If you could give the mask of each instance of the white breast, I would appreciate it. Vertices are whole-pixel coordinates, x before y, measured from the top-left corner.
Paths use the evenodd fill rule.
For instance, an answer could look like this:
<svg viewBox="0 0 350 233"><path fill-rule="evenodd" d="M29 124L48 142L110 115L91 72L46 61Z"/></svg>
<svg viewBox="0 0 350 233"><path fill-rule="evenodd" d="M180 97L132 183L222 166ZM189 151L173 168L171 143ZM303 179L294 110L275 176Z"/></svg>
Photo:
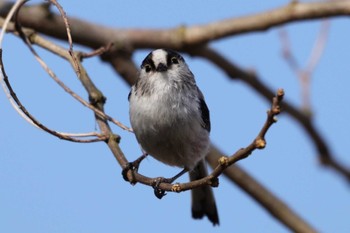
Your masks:
<svg viewBox="0 0 350 233"><path fill-rule="evenodd" d="M157 159L167 164L192 169L198 161L205 157L209 146L209 132L202 127L198 100L194 99L193 95L189 95L178 90L162 77L156 77L157 84L152 86L155 87L151 95L136 95L132 94L130 97L130 121L138 141L145 151Z"/></svg>

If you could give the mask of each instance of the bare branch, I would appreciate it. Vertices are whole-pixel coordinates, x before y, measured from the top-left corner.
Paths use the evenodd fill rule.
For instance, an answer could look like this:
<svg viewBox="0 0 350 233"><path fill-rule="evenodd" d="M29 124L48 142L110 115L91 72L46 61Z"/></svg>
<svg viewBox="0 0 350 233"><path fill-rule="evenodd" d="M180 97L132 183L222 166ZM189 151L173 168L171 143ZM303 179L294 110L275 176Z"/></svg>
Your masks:
<svg viewBox="0 0 350 233"><path fill-rule="evenodd" d="M283 7L249 16L228 19L202 25L196 25L187 27L181 26L176 28L160 30L150 29L146 30L142 29L115 29L89 23L73 18L68 18L71 25L71 30L72 36L77 43L94 48L98 48L112 42L118 43L118 48L131 46L133 48L155 48L164 47L182 50L188 46L200 45L215 40L239 34L267 30L271 28L289 23L305 20L320 19L320 18L345 16L350 14L350 1L337 0L329 2L316 2L304 3L295 1ZM61 17L51 12L47 12L48 7L38 7L33 8L29 7L22 12L20 16L20 20L23 26L29 27L41 32L64 40L67 38L66 27L63 25ZM6 15L6 8L0 14L2 16Z"/></svg>
<svg viewBox="0 0 350 233"><path fill-rule="evenodd" d="M308 233L317 232L314 228L307 223L299 216L279 198L260 184L252 177L239 166L235 164L225 169L224 174L230 180L241 188L269 212L273 216L284 224L293 232L299 232ZM225 155L213 146L207 158L207 160L212 168L214 169L217 167L219 159Z"/></svg>
<svg viewBox="0 0 350 233"><path fill-rule="evenodd" d="M330 21L326 19L322 21L320 31L318 36L310 53L309 58L304 67L300 67L297 62L294 56L291 48L291 44L286 30L282 28L279 32L282 46L282 53L285 60L295 74L298 78L300 83L302 103L302 110L306 113L310 115L312 114L311 106L310 93L311 89L310 84L313 73L316 67L319 62L324 50L328 36L329 29L330 25Z"/></svg>
<svg viewBox="0 0 350 233"><path fill-rule="evenodd" d="M279 30L279 34L282 47L282 49L281 47L283 57L293 72L298 73L298 71L300 68L300 67L291 49L291 42L290 42L287 30L283 27L280 29Z"/></svg>
<svg viewBox="0 0 350 233"><path fill-rule="evenodd" d="M89 53L84 53L82 52L80 57L83 59L84 58L88 58L101 55L107 52L112 49L113 43L108 44L107 46L103 46Z"/></svg>
<svg viewBox="0 0 350 233"><path fill-rule="evenodd" d="M309 119L310 120L304 121L300 121L310 136L314 141L314 143L317 147L319 152L318 156L320 161L322 165L327 166L333 169L346 178L349 183L350 181L350 168L345 166L342 162L338 161L335 157L331 155L325 141L316 130L313 125L311 121L311 110L309 97L310 87L310 80L315 69L323 53L326 43L328 36L330 24L329 20L324 20L321 25L321 28L318 36L315 42L306 65L302 69L298 66L296 61L291 50L291 47L288 38L287 32L284 30L280 32L282 47L283 54L286 61L290 66L292 70L296 74L299 79L301 84L302 94L303 103L302 110ZM288 108L285 109L288 111Z"/></svg>
<svg viewBox="0 0 350 233"><path fill-rule="evenodd" d="M87 102L73 91L60 80L55 74L46 64L35 51L31 44L35 44L65 59L73 61L72 67L78 67L77 61L74 62L70 53L65 49L47 40L40 36L30 29L26 29L22 30L20 26L21 35L25 42L28 46L33 54L35 54L35 57L38 61L43 67L54 81L83 105L89 108L102 117L112 122L121 128L130 132L132 132L131 128L126 126L117 120L99 110L92 105ZM85 54L77 52L74 56L85 56ZM0 25L4 21L0 19ZM13 28L13 25L10 24L10 27ZM80 74L80 70L76 75Z"/></svg>
<svg viewBox="0 0 350 233"><path fill-rule="evenodd" d="M20 115L30 123L35 126L59 138L71 141L84 143L102 141L107 139L107 137L94 132L92 133L75 134L58 132L50 129L42 124L29 113L18 98L13 89L8 79L8 77L5 71L2 59L2 52L1 50L0 63L1 69L3 74L2 83L4 89L11 103ZM61 82L53 72L40 57L35 51L31 44L32 43L25 32L22 30L19 24L16 24L16 29L19 33L24 42L27 44L30 50L38 61L52 78L64 89L74 97L80 102L94 108L93 106L87 103L80 97ZM0 36L1 40L0 41L1 45L2 43L4 33L9 25L9 19L14 15L16 20L17 13L25 1L17 1L13 7L10 14L9 14L4 22L4 26ZM101 115L107 119L112 121L126 130L131 131L131 130L123 125L119 122L101 112ZM89 137L93 136L97 138L80 140L76 137ZM30 36L32 40L35 34L31 31L27 30L27 32ZM76 68L77 66L78 68L76 58L71 56L73 62ZM63 54L67 54L66 50L60 49L62 53L60 55L67 58L67 55L61 55ZM50 47L57 49L59 47L51 44ZM77 72L78 76L81 72ZM73 53L72 50L69 54ZM50 44L49 42L44 44ZM97 113L99 111L96 109Z"/></svg>
<svg viewBox="0 0 350 233"><path fill-rule="evenodd" d="M31 115L21 103L9 82L8 77L5 71L2 58L2 44L4 33L7 29L9 22L13 15L16 15L16 13L25 2L26 1L17 1L13 6L4 22L3 26L3 30L1 31L0 38L0 67L2 74L2 81L3 87L11 103L19 114L30 123L39 128L59 138L71 141L78 142L83 142L85 143L90 142L94 142L104 140L102 136L96 133L97 134L93 135L97 137L94 139L83 140L72 137L66 134L55 131L48 128L42 124ZM75 137L79 137L76 134Z"/></svg>
<svg viewBox="0 0 350 233"><path fill-rule="evenodd" d="M319 33L319 34L316 39L308 60L304 69L305 71L306 72L310 74L314 72L315 69L321 58L325 48L328 37L330 25L330 21L328 20L323 20L321 23L321 27Z"/></svg>
<svg viewBox="0 0 350 233"><path fill-rule="evenodd" d="M93 142L102 141L106 140L106 137L97 133L92 136L96 136L96 138L92 139L79 139L74 137L81 137L78 135L76 135L72 137L71 135L65 133L61 133L50 129L41 123L32 116L23 105L12 88L7 75L4 68L2 56L2 49L0 49L0 67L3 77L3 83L4 81L6 87L12 98L15 102L18 108L35 126L61 139L62 139L74 142L87 143Z"/></svg>
<svg viewBox="0 0 350 233"><path fill-rule="evenodd" d="M283 110L295 119L302 127L312 140L321 163L326 166L333 169L345 178L350 183L350 169L346 167L343 163L334 158L327 143L315 126L309 114L305 114L304 112L299 110L290 103L286 101L283 101L282 106ZM273 93L260 79L255 73L249 71L245 71L228 60L218 52L206 46L193 49L191 49L190 54L205 58L221 69L232 79L238 79L254 89L258 93L267 100L273 97Z"/></svg>

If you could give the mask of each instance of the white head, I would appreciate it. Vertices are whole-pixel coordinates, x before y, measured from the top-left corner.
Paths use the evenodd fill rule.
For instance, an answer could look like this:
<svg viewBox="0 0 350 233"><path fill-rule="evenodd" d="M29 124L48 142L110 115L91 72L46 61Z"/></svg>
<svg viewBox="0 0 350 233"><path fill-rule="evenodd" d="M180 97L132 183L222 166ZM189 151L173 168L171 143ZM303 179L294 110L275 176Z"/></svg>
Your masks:
<svg viewBox="0 0 350 233"><path fill-rule="evenodd" d="M148 55L143 61L141 67L141 78L151 76L157 73L161 73L164 75L176 77L187 75L193 76L186 63L184 59L181 55L174 51L166 49L158 49L148 54Z"/></svg>

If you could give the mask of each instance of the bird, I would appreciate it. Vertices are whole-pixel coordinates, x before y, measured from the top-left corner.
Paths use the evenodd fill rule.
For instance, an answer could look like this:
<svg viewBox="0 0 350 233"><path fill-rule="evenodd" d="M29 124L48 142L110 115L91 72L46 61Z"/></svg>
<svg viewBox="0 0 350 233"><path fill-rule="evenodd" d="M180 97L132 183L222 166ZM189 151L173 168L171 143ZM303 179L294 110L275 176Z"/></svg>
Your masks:
<svg viewBox="0 0 350 233"><path fill-rule="evenodd" d="M170 184L177 178L188 171L191 181L200 179L208 175L205 158L208 153L210 145L210 140L209 136L211 128L209 111L203 95L197 85L193 74L184 59L178 52L168 49L156 49L148 54L142 62L136 83L132 86L128 97L129 103L129 114L131 126L138 142L146 155L150 155L161 162L168 165L179 167L183 169L179 174L168 180ZM199 220L205 216L215 225L219 225L219 219L214 195L211 187L208 185L191 190L192 194L192 217Z"/></svg>

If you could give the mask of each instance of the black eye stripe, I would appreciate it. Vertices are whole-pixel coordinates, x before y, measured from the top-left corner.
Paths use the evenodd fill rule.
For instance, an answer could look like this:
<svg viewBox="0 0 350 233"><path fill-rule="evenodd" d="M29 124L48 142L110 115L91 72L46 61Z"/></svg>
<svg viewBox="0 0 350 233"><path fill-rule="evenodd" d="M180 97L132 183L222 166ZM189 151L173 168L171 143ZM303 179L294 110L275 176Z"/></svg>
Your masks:
<svg viewBox="0 0 350 233"><path fill-rule="evenodd" d="M145 59L143 61L141 65L141 69L145 68L146 65L148 65L152 68L150 69L153 70L155 69L155 65L152 59L152 53L149 53Z"/></svg>
<svg viewBox="0 0 350 233"><path fill-rule="evenodd" d="M172 57L171 60L172 63L174 64L178 64L179 62L179 61L176 57Z"/></svg>
<svg viewBox="0 0 350 233"><path fill-rule="evenodd" d="M151 71L152 69L152 67L148 64L147 63L144 67L144 68L147 73Z"/></svg>
<svg viewBox="0 0 350 233"><path fill-rule="evenodd" d="M164 49L165 52L166 50L166 59L167 65L168 67L172 65L172 64L176 64L181 61L184 62L184 58L178 53L172 50L168 49ZM141 65L141 69L146 69L147 72L151 71L156 69L154 62L152 58L152 52L150 52L143 61ZM176 61L177 59L177 63ZM173 60L174 59L176 60Z"/></svg>
<svg viewBox="0 0 350 233"><path fill-rule="evenodd" d="M178 60L179 61L184 61L183 57L179 54L176 52L175 51L166 49L165 51L167 52L167 66L169 66L174 63L172 60L174 58Z"/></svg>

